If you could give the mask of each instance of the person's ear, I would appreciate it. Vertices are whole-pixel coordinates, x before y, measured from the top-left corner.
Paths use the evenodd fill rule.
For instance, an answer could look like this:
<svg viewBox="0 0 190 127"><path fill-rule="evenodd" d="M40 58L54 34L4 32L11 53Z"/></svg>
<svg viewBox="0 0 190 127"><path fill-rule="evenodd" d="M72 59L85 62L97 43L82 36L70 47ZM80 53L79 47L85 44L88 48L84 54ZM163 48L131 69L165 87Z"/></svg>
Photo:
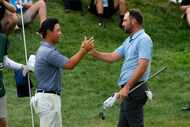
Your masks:
<svg viewBox="0 0 190 127"><path fill-rule="evenodd" d="M131 18L131 24L134 25L136 24L136 20L133 18Z"/></svg>
<svg viewBox="0 0 190 127"><path fill-rule="evenodd" d="M51 33L51 30L48 29L47 32L47 34Z"/></svg>
<svg viewBox="0 0 190 127"><path fill-rule="evenodd" d="M49 30L47 30L46 33L46 37L51 35L51 31Z"/></svg>

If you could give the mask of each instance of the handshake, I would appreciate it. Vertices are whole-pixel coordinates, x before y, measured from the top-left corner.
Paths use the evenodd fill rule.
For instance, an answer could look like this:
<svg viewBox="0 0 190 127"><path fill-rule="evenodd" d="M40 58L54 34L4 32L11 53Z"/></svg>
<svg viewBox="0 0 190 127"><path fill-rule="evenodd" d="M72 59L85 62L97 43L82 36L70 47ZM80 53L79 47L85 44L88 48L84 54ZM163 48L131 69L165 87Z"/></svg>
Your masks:
<svg viewBox="0 0 190 127"><path fill-rule="evenodd" d="M92 37L88 38L85 36L83 41L82 42L80 51L81 50L86 52L86 53L92 50L93 48L94 50L94 38Z"/></svg>

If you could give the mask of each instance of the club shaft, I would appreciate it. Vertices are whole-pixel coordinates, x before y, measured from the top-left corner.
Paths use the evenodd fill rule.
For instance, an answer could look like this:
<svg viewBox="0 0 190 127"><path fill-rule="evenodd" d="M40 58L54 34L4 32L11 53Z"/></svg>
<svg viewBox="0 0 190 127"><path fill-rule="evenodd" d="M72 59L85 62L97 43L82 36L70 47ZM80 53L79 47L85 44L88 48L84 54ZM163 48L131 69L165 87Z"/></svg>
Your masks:
<svg viewBox="0 0 190 127"><path fill-rule="evenodd" d="M155 73L149 78L145 81L142 82L130 90L129 93L131 93L138 88L148 81L152 79L158 75L162 72L166 70L167 68L168 67L164 67L162 68L158 71Z"/></svg>

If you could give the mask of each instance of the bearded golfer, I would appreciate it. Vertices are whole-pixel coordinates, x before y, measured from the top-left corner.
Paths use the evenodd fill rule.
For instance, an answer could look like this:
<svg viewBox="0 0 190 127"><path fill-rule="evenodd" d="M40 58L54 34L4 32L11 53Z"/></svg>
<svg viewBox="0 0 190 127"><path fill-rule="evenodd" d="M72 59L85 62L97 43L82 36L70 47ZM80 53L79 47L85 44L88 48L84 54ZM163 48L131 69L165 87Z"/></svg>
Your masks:
<svg viewBox="0 0 190 127"><path fill-rule="evenodd" d="M120 102L121 100L120 119L119 117L118 127L144 127L143 112L143 107L147 100L147 96L146 96L145 92L147 89L147 85L146 83L142 85L132 93L128 94L129 90L133 88L142 82L148 79L150 71L151 60L152 52L152 48L153 46L152 41L148 34L144 32L143 25L143 17L140 11L138 10L129 10L127 13L126 11L123 21L122 25L124 29L130 36L124 41L122 45L118 47L115 51L110 53L102 52L98 51L94 49L91 52L92 56L100 60L107 62L112 62L120 60L118 59L122 59L124 60L120 75L118 82L119 88L120 86L120 90L118 93L118 98Z"/></svg>

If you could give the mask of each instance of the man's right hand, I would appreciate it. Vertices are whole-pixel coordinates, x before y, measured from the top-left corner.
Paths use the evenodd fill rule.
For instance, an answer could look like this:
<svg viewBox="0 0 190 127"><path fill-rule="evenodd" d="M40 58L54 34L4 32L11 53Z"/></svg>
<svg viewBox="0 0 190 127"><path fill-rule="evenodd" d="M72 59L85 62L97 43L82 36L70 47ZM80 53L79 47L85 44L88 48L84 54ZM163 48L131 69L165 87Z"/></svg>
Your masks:
<svg viewBox="0 0 190 127"><path fill-rule="evenodd" d="M84 48L86 52L88 52L94 48L94 38L92 37L88 39L86 38L88 37L84 37L84 39L81 45L81 50L84 50Z"/></svg>

